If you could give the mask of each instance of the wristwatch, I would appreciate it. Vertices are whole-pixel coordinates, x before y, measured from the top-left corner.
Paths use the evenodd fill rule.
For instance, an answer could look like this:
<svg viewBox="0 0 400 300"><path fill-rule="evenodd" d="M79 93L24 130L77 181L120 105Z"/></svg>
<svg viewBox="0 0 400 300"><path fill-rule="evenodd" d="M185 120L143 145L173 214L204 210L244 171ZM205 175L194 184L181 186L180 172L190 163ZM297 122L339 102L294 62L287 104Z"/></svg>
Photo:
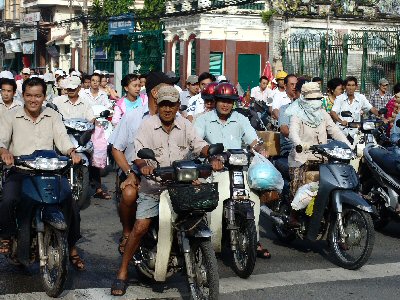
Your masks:
<svg viewBox="0 0 400 300"><path fill-rule="evenodd" d="M137 169L139 168L132 167L132 168L126 171L125 174L128 177L129 174L133 173L138 177L140 178L141 174L139 170Z"/></svg>
<svg viewBox="0 0 400 300"><path fill-rule="evenodd" d="M125 175L128 177L129 174L133 173L132 169L129 169L129 170L125 172Z"/></svg>

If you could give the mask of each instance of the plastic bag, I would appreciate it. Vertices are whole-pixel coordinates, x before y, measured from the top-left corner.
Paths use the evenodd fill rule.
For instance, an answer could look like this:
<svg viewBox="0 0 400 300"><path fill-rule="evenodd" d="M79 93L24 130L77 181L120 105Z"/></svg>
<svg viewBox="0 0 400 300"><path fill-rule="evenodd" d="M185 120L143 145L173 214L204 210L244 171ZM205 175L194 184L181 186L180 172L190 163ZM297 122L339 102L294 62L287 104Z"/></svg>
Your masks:
<svg viewBox="0 0 400 300"><path fill-rule="evenodd" d="M284 183L283 177L280 173L267 158L256 152L255 155L249 167L248 172L248 184L251 189L262 190L282 190Z"/></svg>
<svg viewBox="0 0 400 300"><path fill-rule="evenodd" d="M95 126L95 129L92 135L91 139L93 143L93 147L92 166L99 168L104 168L106 167L107 157L107 140L106 140L104 128L100 126Z"/></svg>
<svg viewBox="0 0 400 300"><path fill-rule="evenodd" d="M317 195L319 183L317 182L311 182L300 187L297 191L291 204L292 208L295 210L300 210L306 208L315 196Z"/></svg>

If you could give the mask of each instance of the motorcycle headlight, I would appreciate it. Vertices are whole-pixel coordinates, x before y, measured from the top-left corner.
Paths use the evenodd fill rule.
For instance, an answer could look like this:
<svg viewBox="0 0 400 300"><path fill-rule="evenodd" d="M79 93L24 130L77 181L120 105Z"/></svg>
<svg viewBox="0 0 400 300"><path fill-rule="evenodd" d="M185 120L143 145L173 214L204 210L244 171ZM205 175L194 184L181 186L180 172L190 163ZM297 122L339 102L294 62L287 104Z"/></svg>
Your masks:
<svg viewBox="0 0 400 300"><path fill-rule="evenodd" d="M177 180L183 182L190 182L194 180L198 179L198 170L194 168L190 168L186 169L178 169L177 172Z"/></svg>
<svg viewBox="0 0 400 300"><path fill-rule="evenodd" d="M242 153L240 154L231 154L229 158L229 164L231 165L244 166L248 165L248 158L246 154Z"/></svg>
<svg viewBox="0 0 400 300"><path fill-rule="evenodd" d="M367 131L375 129L375 123L373 122L365 122L362 124L363 130Z"/></svg>
<svg viewBox="0 0 400 300"><path fill-rule="evenodd" d="M30 167L34 169L48 171L52 171L61 169L67 166L68 162L67 161L63 161L56 158L47 158L39 157L34 160L30 161L25 161L26 164Z"/></svg>
<svg viewBox="0 0 400 300"><path fill-rule="evenodd" d="M331 149L325 148L326 153L331 156L337 158L341 160L350 160L354 158L354 154L352 150L351 149L347 149L336 147L333 149Z"/></svg>

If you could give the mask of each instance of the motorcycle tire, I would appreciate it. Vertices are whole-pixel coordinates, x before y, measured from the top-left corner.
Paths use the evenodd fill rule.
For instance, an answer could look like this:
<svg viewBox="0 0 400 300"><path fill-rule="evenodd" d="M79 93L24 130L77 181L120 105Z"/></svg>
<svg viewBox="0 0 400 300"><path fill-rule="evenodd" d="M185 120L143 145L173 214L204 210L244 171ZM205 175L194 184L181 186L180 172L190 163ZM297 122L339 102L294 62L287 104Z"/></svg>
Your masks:
<svg viewBox="0 0 400 300"><path fill-rule="evenodd" d="M43 247L45 254L48 258L44 266L40 270L42 283L46 294L50 297L58 297L63 291L65 282L67 278L67 232L58 230L53 227L46 224L44 232L44 243Z"/></svg>
<svg viewBox="0 0 400 300"><path fill-rule="evenodd" d="M371 254L374 245L375 237L374 225L371 217L368 213L354 208L344 207L343 210L342 217L344 230L348 236L346 239L344 245L340 240L340 235L338 223L336 216L334 216L328 232L328 241L330 250L337 265L346 269L353 270L361 268L368 260ZM356 247L360 249L360 254L351 255L356 249Z"/></svg>
<svg viewBox="0 0 400 300"><path fill-rule="evenodd" d="M197 300L207 299L211 300L218 299L219 295L219 280L218 265L212 245L210 240L206 239L193 239L190 241L191 263L193 271L196 275L194 282L191 286L189 283L190 299Z"/></svg>
<svg viewBox="0 0 400 300"><path fill-rule="evenodd" d="M75 170L74 174L75 174L74 182L78 185L72 189L74 190L72 191L74 199L77 202L79 209L83 209L88 205L89 197L90 181L89 170L87 166L80 166Z"/></svg>
<svg viewBox="0 0 400 300"><path fill-rule="evenodd" d="M274 222L273 221L272 227L273 231L279 240L283 243L288 244L295 240L296 236L295 232L289 229L286 224L278 224ZM279 209L279 213L288 217L290 213L290 209L289 205L282 202L280 205Z"/></svg>
<svg viewBox="0 0 400 300"><path fill-rule="evenodd" d="M244 218L239 215L236 215L236 225L239 227L237 232L237 236L238 240L237 249L232 252L232 268L237 275L242 278L248 278L253 272L255 265L257 252L257 235L256 228L254 220L249 220Z"/></svg>

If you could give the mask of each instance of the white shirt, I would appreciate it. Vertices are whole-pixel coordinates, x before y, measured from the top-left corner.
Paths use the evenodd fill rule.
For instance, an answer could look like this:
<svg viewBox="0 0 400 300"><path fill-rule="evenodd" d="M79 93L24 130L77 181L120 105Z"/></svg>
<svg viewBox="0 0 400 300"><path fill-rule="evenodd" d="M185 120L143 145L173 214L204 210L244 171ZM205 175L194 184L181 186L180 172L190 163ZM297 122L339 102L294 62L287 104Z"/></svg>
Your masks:
<svg viewBox="0 0 400 300"><path fill-rule="evenodd" d="M86 101L86 100L79 97L75 103L72 103L66 95L62 95L54 98L52 103L56 105L59 111L63 116L64 119L68 119L77 118L85 119L90 122L94 119L94 113L91 104Z"/></svg>
<svg viewBox="0 0 400 300"><path fill-rule="evenodd" d="M23 103L21 101L17 100L15 100L15 96L12 103L9 107L7 107L2 99L1 94L0 96L0 113L11 110L18 107L23 106Z"/></svg>
<svg viewBox="0 0 400 300"><path fill-rule="evenodd" d="M193 116L201 113L204 112L205 108L204 107L204 101L201 97L201 93L198 94L190 98L188 104L187 115L189 115Z"/></svg>
<svg viewBox="0 0 400 300"><path fill-rule="evenodd" d="M370 111L373 107L364 95L357 93L354 94L355 97L351 104L346 93L344 93L337 97L332 108L332 111L336 112L341 120L344 120L348 122L360 122L362 113ZM337 124L341 127L345 134L353 135L357 130L353 128L345 128L338 123ZM343 117L339 114L344 111L349 111L352 113L352 117Z"/></svg>
<svg viewBox="0 0 400 300"><path fill-rule="evenodd" d="M272 106L272 110L278 109L279 110L281 106L291 103L293 101L287 96L286 91L281 92L282 91L276 91L273 97Z"/></svg>
<svg viewBox="0 0 400 300"><path fill-rule="evenodd" d="M268 103L268 98L272 97L271 96L272 90L268 88L267 88L263 91L262 92L260 86L256 86L251 89L251 97L255 98L255 100L260 101L266 102L268 106L272 105Z"/></svg>
<svg viewBox="0 0 400 300"><path fill-rule="evenodd" d="M91 91L90 87L89 89L81 89L81 91L79 93L79 97L80 97L92 105L102 105L108 108L111 108L112 104L109 100L108 97L107 93L101 90L99 90L97 95L95 98L91 92Z"/></svg>

